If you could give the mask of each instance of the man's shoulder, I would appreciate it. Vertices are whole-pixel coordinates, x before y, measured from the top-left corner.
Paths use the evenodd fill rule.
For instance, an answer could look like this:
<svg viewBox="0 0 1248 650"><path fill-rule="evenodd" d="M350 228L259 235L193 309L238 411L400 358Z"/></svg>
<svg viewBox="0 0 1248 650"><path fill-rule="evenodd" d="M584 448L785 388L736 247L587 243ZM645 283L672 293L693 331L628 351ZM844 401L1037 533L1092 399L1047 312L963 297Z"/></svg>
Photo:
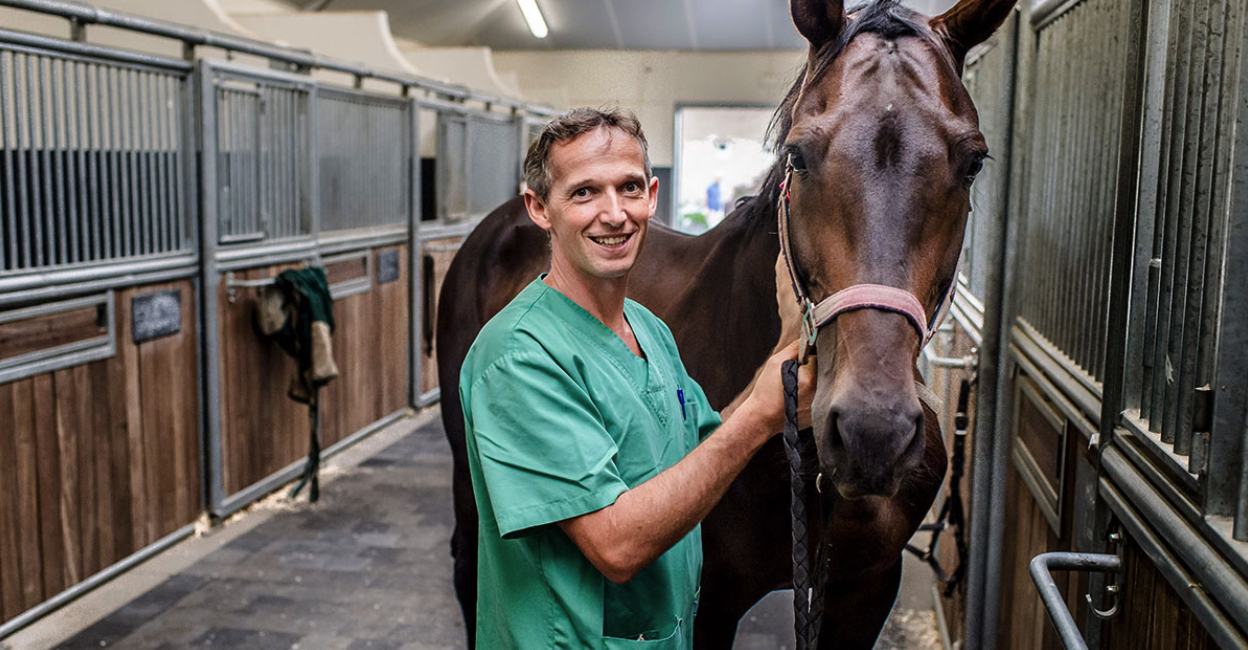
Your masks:
<svg viewBox="0 0 1248 650"><path fill-rule="evenodd" d="M529 285L498 313L485 324L470 349L464 365L461 381L472 376L478 376L491 366L515 357L537 355L550 356L540 338L541 332L550 330L551 321L558 319L543 304L548 287L538 281Z"/></svg>

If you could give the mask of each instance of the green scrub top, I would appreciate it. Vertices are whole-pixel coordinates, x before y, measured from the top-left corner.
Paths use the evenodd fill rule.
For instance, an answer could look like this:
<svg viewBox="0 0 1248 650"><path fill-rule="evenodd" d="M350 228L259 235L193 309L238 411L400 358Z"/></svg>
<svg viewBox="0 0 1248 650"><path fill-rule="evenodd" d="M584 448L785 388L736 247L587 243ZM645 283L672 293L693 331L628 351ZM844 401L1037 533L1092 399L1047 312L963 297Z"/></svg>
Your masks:
<svg viewBox="0 0 1248 650"><path fill-rule="evenodd" d="M701 531L696 528L625 585L612 584L591 564L555 523L607 507L621 494L671 467L721 423L702 390L686 373L669 329L640 304L627 300L623 309L646 358L639 358L603 323L538 277L483 328L465 360L459 379L470 471L480 518L478 571L477 646L496 650L649 648L655 650L692 648L692 625L702 564Z"/></svg>

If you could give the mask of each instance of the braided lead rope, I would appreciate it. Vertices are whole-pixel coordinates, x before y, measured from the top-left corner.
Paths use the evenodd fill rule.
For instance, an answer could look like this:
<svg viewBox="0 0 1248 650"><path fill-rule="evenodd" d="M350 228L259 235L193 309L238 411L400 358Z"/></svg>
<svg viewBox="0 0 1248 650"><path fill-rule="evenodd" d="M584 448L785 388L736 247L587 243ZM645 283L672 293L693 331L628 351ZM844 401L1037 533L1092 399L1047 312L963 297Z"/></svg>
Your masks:
<svg viewBox="0 0 1248 650"><path fill-rule="evenodd" d="M797 390L798 362L786 361L782 368L782 380L785 396L785 414L784 441L791 472L791 502L793 578L796 650L816 650L823 612L823 571L812 571L811 553L807 545L808 519L806 508L806 483L802 476L801 442L799 438L797 419ZM820 557L819 568L823 567L822 553L815 552Z"/></svg>

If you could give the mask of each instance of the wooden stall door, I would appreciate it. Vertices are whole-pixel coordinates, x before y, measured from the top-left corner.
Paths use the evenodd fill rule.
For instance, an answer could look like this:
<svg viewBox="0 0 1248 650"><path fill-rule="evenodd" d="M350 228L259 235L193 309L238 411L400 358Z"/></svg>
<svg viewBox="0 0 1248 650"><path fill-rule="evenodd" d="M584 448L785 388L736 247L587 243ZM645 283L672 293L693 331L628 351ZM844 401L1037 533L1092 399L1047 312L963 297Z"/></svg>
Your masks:
<svg viewBox="0 0 1248 650"><path fill-rule="evenodd" d="M0 532L0 621L11 619L195 520L202 510L199 435L199 401L194 286L187 280L121 290L115 294L116 355L109 358L0 384ZM180 293L180 331L135 344L131 319L133 297L172 289Z"/></svg>

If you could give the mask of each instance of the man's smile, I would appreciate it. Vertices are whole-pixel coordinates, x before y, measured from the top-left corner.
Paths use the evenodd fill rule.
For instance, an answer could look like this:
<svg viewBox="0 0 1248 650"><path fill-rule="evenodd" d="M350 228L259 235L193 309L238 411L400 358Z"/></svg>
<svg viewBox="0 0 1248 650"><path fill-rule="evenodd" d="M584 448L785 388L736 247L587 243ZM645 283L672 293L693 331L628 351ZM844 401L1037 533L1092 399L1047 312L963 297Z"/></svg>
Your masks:
<svg viewBox="0 0 1248 650"><path fill-rule="evenodd" d="M593 241L601 245L612 248L620 246L630 239L634 233L625 233L625 234L602 236L588 236Z"/></svg>

